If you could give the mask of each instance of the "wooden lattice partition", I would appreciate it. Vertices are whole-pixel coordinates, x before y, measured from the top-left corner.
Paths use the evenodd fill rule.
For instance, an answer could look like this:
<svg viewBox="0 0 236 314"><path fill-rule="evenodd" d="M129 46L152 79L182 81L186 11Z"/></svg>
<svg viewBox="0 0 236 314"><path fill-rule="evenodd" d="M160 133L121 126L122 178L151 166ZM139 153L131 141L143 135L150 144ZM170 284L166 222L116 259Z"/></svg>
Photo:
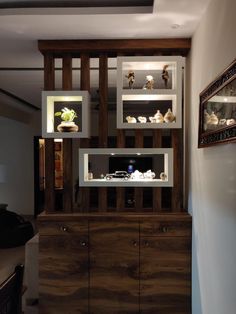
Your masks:
<svg viewBox="0 0 236 314"><path fill-rule="evenodd" d="M159 148L168 146L174 149L174 188L162 188L158 187L148 188L136 187L132 189L122 187L112 188L101 187L97 188L79 188L79 201L75 202L74 195L73 164L79 161L73 159L73 147L85 148L94 146L104 148L109 147L110 138L108 132L108 58L120 55L126 56L143 55L175 55L186 56L190 48L191 43L189 39L168 39L156 40L91 40L57 41L39 41L39 49L44 56L44 90L55 90L55 58L62 58L62 90L73 90L72 69L72 58L81 58L81 76L80 89L90 91L90 59L95 57L99 59L99 126L98 139L63 139L63 212L70 212L77 211L82 212L94 211L105 212L109 211L156 212L176 212L183 211L183 129L172 129L167 140L163 135L163 130L152 130L152 136L146 139L144 130L133 130L133 139L126 135L126 130L117 129L117 135L115 141L117 148L129 147L133 145L140 148L145 147ZM54 146L53 139L45 139L45 209L47 213L57 211L55 205L54 172ZM133 196L133 204L128 208L125 203L125 196L128 189ZM151 198L151 206L145 206L145 197ZM114 197L113 207L109 206L108 198Z"/></svg>

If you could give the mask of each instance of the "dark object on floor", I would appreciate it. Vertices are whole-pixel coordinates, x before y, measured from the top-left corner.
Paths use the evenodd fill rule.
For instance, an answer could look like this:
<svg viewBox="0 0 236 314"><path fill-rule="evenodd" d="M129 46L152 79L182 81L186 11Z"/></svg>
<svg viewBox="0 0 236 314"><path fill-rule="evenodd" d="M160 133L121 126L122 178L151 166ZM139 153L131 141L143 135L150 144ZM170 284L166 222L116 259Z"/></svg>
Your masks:
<svg viewBox="0 0 236 314"><path fill-rule="evenodd" d="M0 314L18 314L22 313L21 299L22 295L23 280L23 276L24 266L22 265L17 265L13 274L4 281L0 286Z"/></svg>
<svg viewBox="0 0 236 314"><path fill-rule="evenodd" d="M15 247L23 245L30 239L34 236L34 230L32 224L19 215L13 212L5 210L0 210L0 248L8 248Z"/></svg>

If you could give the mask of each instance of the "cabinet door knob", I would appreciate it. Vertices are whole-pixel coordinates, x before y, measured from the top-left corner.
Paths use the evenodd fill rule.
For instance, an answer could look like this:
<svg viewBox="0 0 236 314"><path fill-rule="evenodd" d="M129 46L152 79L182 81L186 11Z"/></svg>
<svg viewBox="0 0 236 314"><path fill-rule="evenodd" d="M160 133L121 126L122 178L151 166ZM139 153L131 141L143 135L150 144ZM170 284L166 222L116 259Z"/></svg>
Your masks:
<svg viewBox="0 0 236 314"><path fill-rule="evenodd" d="M81 239L80 244L81 246L85 247L86 245L86 241L82 240Z"/></svg>
<svg viewBox="0 0 236 314"><path fill-rule="evenodd" d="M60 229L61 231L66 232L68 231L68 227L66 226L61 226Z"/></svg>
<svg viewBox="0 0 236 314"><path fill-rule="evenodd" d="M165 233L169 231L169 228L165 226L164 226L162 227L161 228L161 232Z"/></svg>
<svg viewBox="0 0 236 314"><path fill-rule="evenodd" d="M149 242L146 240L145 242L144 240L144 244L147 248L149 246Z"/></svg>
<svg viewBox="0 0 236 314"><path fill-rule="evenodd" d="M132 245L133 243L133 246L137 247L138 243L136 240L133 240Z"/></svg>

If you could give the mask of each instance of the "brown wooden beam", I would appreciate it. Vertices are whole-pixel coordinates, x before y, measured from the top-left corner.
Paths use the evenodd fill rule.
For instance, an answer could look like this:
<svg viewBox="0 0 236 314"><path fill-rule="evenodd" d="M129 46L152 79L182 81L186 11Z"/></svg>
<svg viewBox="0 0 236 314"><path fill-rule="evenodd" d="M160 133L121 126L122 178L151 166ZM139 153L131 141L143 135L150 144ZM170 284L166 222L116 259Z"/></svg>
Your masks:
<svg viewBox="0 0 236 314"><path fill-rule="evenodd" d="M100 53L114 54L114 53L134 53L143 52L141 53L150 52L155 53L156 50L160 51L173 50L180 50L186 55L190 49L191 45L191 38L169 38L165 39L127 39L105 40L38 40L38 47L41 53L50 52L55 54L74 53L79 54L83 52L89 53L93 55L96 55Z"/></svg>
<svg viewBox="0 0 236 314"><path fill-rule="evenodd" d="M161 191L162 191L161 187L153 187L153 211L156 212L160 211L162 207L162 195ZM162 146L162 130L153 130L153 148L161 148ZM155 175L158 176L158 174Z"/></svg>
<svg viewBox="0 0 236 314"><path fill-rule="evenodd" d="M55 175L54 146L54 139L45 139L45 211L50 212L55 211ZM55 73L54 68L55 64L53 55L50 53L44 55L44 90L54 90L55 86Z"/></svg>
<svg viewBox="0 0 236 314"><path fill-rule="evenodd" d="M108 144L108 103L107 105L108 97L108 59L107 55L103 54L101 54L99 58L99 147L106 148ZM107 188L102 187L98 189L99 191L99 211L106 211L107 209Z"/></svg>
<svg viewBox="0 0 236 314"><path fill-rule="evenodd" d="M141 187L135 187L134 190L135 208L136 211L142 211L143 207L143 188ZM138 148L143 148L143 141L144 139L143 134L143 130L137 129L135 131L135 147Z"/></svg>
<svg viewBox="0 0 236 314"><path fill-rule="evenodd" d="M72 162L72 139L63 139L63 211L66 212L71 212L73 209L73 174L72 170L73 166ZM72 57L68 54L66 54L63 58L62 84L63 90L71 90L72 88Z"/></svg>
<svg viewBox="0 0 236 314"><path fill-rule="evenodd" d="M88 54L84 53L80 55L81 62L80 89L83 90L90 91L90 58ZM80 196L79 198L81 201L80 207L82 211L89 211L90 199L90 189L87 187L79 187L79 192ZM80 139L80 148L87 148L90 146L89 139L85 138L81 138L83 139Z"/></svg>
<svg viewBox="0 0 236 314"><path fill-rule="evenodd" d="M183 209L183 173L182 152L182 147L183 143L182 138L182 130L180 129L173 129L171 132L171 136L173 152L173 156L174 162L173 160L174 170L173 168L174 174L174 185L172 189L172 211L177 212L182 211Z"/></svg>

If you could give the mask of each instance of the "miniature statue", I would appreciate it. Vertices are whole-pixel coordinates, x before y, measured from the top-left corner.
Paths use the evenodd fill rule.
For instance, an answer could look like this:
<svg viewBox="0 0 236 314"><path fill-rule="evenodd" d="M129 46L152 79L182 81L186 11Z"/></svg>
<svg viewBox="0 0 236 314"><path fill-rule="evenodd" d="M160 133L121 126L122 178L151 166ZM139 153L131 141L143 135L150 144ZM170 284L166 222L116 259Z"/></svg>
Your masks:
<svg viewBox="0 0 236 314"><path fill-rule="evenodd" d="M152 123L156 123L156 119L153 117L149 117L150 122Z"/></svg>
<svg viewBox="0 0 236 314"><path fill-rule="evenodd" d="M164 120L166 123L170 123L175 121L175 117L170 108L169 108L165 115L164 116Z"/></svg>
<svg viewBox="0 0 236 314"><path fill-rule="evenodd" d="M150 170L146 171L143 175L144 175L144 179L154 179L156 175L155 173Z"/></svg>
<svg viewBox="0 0 236 314"><path fill-rule="evenodd" d="M167 69L169 65L167 64L168 65L164 65L162 73L162 79L164 80L165 88L167 88L167 86L169 78L169 74L167 70Z"/></svg>
<svg viewBox="0 0 236 314"><path fill-rule="evenodd" d="M156 114L154 116L156 124L157 123L163 123L164 121L163 115L161 114L160 110L157 110Z"/></svg>
<svg viewBox="0 0 236 314"><path fill-rule="evenodd" d="M131 174L131 179L134 180L139 180L144 178L143 173L137 170L136 170L132 173Z"/></svg>
<svg viewBox="0 0 236 314"><path fill-rule="evenodd" d="M134 88L133 87L134 81L135 83L135 78L134 71L130 70L129 69L128 75L125 75L125 76L128 80L128 84L130 89Z"/></svg>
<svg viewBox="0 0 236 314"><path fill-rule="evenodd" d="M228 126L234 124L236 121L235 119L227 119L226 122L227 127Z"/></svg>
<svg viewBox="0 0 236 314"><path fill-rule="evenodd" d="M152 75L147 75L146 77L146 81L143 87L143 89L153 89L154 84L154 80Z"/></svg>
<svg viewBox="0 0 236 314"><path fill-rule="evenodd" d="M210 119L210 115L208 113L206 109L204 109L204 131L206 131L207 130Z"/></svg>
<svg viewBox="0 0 236 314"><path fill-rule="evenodd" d="M213 110L211 114L209 117L208 125L209 127L207 128L214 129L218 124L219 120L215 113L214 112Z"/></svg>
<svg viewBox="0 0 236 314"><path fill-rule="evenodd" d="M147 122L147 118L142 116L139 116L138 119L139 122L142 123L146 123Z"/></svg>
<svg viewBox="0 0 236 314"><path fill-rule="evenodd" d="M224 125L228 122L227 121L226 119L220 119L219 121L219 125L223 126Z"/></svg>
<svg viewBox="0 0 236 314"><path fill-rule="evenodd" d="M135 117L127 116L126 119L128 123L136 123L137 121Z"/></svg>
<svg viewBox="0 0 236 314"><path fill-rule="evenodd" d="M167 177L167 175L163 172L161 173L160 174L160 179L163 181L165 181Z"/></svg>

